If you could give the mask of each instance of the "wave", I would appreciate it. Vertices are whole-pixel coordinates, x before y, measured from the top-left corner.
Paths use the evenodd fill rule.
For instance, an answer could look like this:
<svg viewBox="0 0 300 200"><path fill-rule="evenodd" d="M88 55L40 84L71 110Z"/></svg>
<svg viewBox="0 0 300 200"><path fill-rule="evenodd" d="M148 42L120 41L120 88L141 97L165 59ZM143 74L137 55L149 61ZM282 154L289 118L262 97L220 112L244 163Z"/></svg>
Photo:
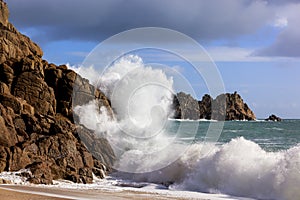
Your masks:
<svg viewBox="0 0 300 200"><path fill-rule="evenodd" d="M283 128L273 127L271 128L264 128L268 130L274 130L281 131L285 130Z"/></svg>
<svg viewBox="0 0 300 200"><path fill-rule="evenodd" d="M79 115L80 123L95 131L97 135L107 137L118 159L114 168L120 170L113 175L126 180L155 183L166 185L171 190L183 190L214 193L224 193L232 195L249 197L261 199L286 200L294 200L300 197L300 145L294 147L284 151L276 152L267 152L254 142L247 140L242 137L234 139L228 143L220 145L215 145L207 143L185 144L176 141L176 136L169 137L164 128L169 116L173 90L173 80L165 75L162 70L155 69L150 66L145 66L140 58L135 55L119 59L101 78L101 88L110 99L114 110L118 113L115 120L108 118L104 108L98 114L98 108L94 101L73 110ZM197 130L198 126L192 127L194 123L189 123L187 128ZM195 122L191 120L169 119L181 122ZM179 128L177 134L183 134L185 130Z"/></svg>
<svg viewBox="0 0 300 200"><path fill-rule="evenodd" d="M299 171L300 167L300 145L285 151L275 153L263 151L260 146L255 143L242 138L238 138L218 148L210 155L194 163L192 168L181 183L175 184L174 188L210 192L216 190L225 193L234 195L252 197L262 199L289 199L291 200L300 197L300 192L298 188L300 184L300 175Z"/></svg>
<svg viewBox="0 0 300 200"><path fill-rule="evenodd" d="M95 131L96 136L101 137L106 137L112 147L117 159L113 168L128 172L136 172L153 171L153 169L158 169L167 165L172 161L169 160L173 156L173 161L178 158L177 152L173 152L161 154L161 161L167 161L165 162L149 163L158 151L162 151L175 140L176 136L169 136L165 130L168 118L173 112L171 109L174 91L173 86L173 78L166 75L162 69L145 65L140 57L133 55L127 55L115 61L99 78L99 85L95 85L110 99L112 108L116 114L114 119L108 116L105 108L102 106L100 111L96 101L92 101L87 104L75 107L74 111L79 117L79 123L84 125L88 128ZM89 77L91 73L85 73L89 70L82 70L82 72L87 74L82 77Z"/></svg>
<svg viewBox="0 0 300 200"><path fill-rule="evenodd" d="M224 133L228 133L227 132L231 133L235 133L244 132L245 130L229 129L231 130L223 130Z"/></svg>
<svg viewBox="0 0 300 200"><path fill-rule="evenodd" d="M115 174L116 176L137 181L157 183L168 185L170 190L181 190L202 192L211 193L223 193L236 196L240 196L261 199L284 200L294 200L300 197L300 192L299 188L300 182L300 145L294 147L284 151L278 152L266 152L256 143L245 139L242 137L233 139L228 143L218 146L213 146L211 152L205 156L201 155L201 150L204 144L193 144L178 161L161 170L149 173L139 174L128 174L119 172Z"/></svg>

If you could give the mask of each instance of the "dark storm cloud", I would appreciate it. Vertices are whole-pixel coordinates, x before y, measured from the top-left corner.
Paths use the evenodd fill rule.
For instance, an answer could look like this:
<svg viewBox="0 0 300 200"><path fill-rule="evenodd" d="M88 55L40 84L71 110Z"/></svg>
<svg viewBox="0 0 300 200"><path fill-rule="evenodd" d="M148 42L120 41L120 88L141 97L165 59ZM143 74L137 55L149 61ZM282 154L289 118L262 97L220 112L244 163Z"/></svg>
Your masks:
<svg viewBox="0 0 300 200"><path fill-rule="evenodd" d="M107 37L125 30L133 28L149 26L155 26L169 28L179 31L189 35L198 40L228 39L247 34L253 33L271 19L273 15L264 2L256 1L242 1L238 0L220 1L216 0L208 1L204 1L192 0L188 1L178 0L168 0L164 1L156 0L152 1L134 0L127 1L121 0L89 0L85 1L79 0L54 0L50 1L32 0L21 1L19 0L7 0L11 13L11 21L19 28L26 31L29 28L35 28L40 31L32 36L39 41L43 40L48 41L77 39L78 40L100 41Z"/></svg>
<svg viewBox="0 0 300 200"><path fill-rule="evenodd" d="M154 0L150 1L144 0L60 0L6 0L10 9L11 15L10 20L22 31L29 35L35 41L41 44L63 40L74 40L98 42L122 31L134 28L151 26L169 28L179 31L186 34L203 43L220 39L228 41L233 40L241 36L254 34L263 27L268 26L274 22L279 13L284 15L289 13L282 13L280 12L288 6L291 10L299 5L300 0L271 0L267 1L259 0L212 0L208 1L202 0L190 0L186 1L182 0ZM300 56L299 50L300 46L299 37L300 33L299 29L294 27L300 27L298 20L300 16L297 16L297 22L293 23L288 17L289 24L279 35L274 44L266 48L258 50L253 54L265 56ZM292 13L299 13L299 10L293 9Z"/></svg>

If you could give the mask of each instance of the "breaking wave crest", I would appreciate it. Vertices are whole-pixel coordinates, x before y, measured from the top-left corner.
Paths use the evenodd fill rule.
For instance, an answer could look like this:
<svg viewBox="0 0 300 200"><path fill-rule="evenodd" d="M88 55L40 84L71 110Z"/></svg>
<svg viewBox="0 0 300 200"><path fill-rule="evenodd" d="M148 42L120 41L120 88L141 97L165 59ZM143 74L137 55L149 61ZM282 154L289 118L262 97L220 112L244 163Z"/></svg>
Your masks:
<svg viewBox="0 0 300 200"><path fill-rule="evenodd" d="M212 146L209 154L204 155L200 152L204 144L200 143L186 146L180 143L176 143L176 136L171 136L166 132L165 125L171 112L170 107L172 100L173 86L172 78L168 78L161 70L144 65L141 59L136 56L127 56L114 63L112 67L100 77L99 86L112 101L112 106L117 115L115 120L108 116L105 108L101 108L101 112L98 111L94 101L86 105L76 107L75 111L79 116L81 123L93 130L101 137L105 136L110 142L119 158L115 167L121 170L114 175L129 180L157 183L167 185L173 190L184 190L215 193L221 193L262 199L291 200L300 199L300 145L294 147L284 151L276 152L267 152L254 142L247 140L242 137L233 139L228 143L218 146Z"/></svg>

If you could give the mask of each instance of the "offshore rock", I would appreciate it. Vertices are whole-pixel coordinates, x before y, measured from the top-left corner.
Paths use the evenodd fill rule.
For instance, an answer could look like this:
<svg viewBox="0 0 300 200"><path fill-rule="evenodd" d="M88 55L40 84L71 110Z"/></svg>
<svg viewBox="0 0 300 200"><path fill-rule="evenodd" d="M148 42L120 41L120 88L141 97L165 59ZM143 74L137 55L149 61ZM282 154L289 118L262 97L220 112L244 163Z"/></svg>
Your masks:
<svg viewBox="0 0 300 200"><path fill-rule="evenodd" d="M281 121L283 120L279 117L273 114L271 115L266 119L264 120L267 121Z"/></svg>
<svg viewBox="0 0 300 200"><path fill-rule="evenodd" d="M240 95L236 92L232 94L227 93L225 94L226 102L226 120L255 120L256 118L255 114L254 113L243 100ZM220 97L219 95L217 98Z"/></svg>
<svg viewBox="0 0 300 200"><path fill-rule="evenodd" d="M173 110L175 111L174 118L181 119L190 119L194 120L201 119L206 119L210 120L210 119L223 121L224 120L255 120L256 118L253 112L243 100L240 95L236 92L232 94L228 93L217 96L214 100L210 95L206 94L203 96L201 101L198 101L191 96L191 95L180 92L173 99Z"/></svg>
<svg viewBox="0 0 300 200"><path fill-rule="evenodd" d="M198 101L193 98L190 94L187 94L183 92L179 92L176 96L173 97L173 109L175 110L174 117L180 119L186 119L195 120L199 119L200 113L199 104L198 106Z"/></svg>

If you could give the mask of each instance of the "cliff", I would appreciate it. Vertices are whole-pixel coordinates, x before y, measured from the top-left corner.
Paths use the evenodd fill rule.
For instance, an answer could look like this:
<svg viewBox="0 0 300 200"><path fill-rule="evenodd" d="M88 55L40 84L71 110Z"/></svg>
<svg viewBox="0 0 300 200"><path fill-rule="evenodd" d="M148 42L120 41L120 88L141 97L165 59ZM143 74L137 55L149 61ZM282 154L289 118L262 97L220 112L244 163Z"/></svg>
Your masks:
<svg viewBox="0 0 300 200"><path fill-rule="evenodd" d="M173 103L173 107L175 111L174 118L181 119L188 119L195 120L199 119L230 120L255 120L256 118L253 112L243 100L240 95L236 92L232 94L228 93L217 96L214 100L210 95L206 94L203 96L201 101L198 101L191 96L191 95L181 92L174 96Z"/></svg>
<svg viewBox="0 0 300 200"><path fill-rule="evenodd" d="M112 111L108 100L102 92L95 88L73 71L69 70L66 66L57 66L42 59L43 52L38 46L27 37L18 32L14 26L8 20L9 13L6 3L0 0L0 112L0 172L5 171L17 171L21 169L30 169L31 173L24 174L30 182L49 184L55 179L66 179L75 182L91 183L93 178L92 172L102 178L106 172L110 170L111 165L114 160L114 153L107 140L103 138L95 138L92 132L84 127L74 124L72 108L72 100L73 88L76 87L78 91L78 95L82 95L82 103L85 103L92 99L96 99L100 105L105 106L111 113ZM88 146L83 145L78 134L84 134L96 153L92 155L88 150Z"/></svg>
<svg viewBox="0 0 300 200"><path fill-rule="evenodd" d="M41 49L38 45L33 42L26 36L19 33L12 24L8 22L9 12L6 3L1 0L0 1L0 40L0 63L2 63L7 60L12 58L19 59L23 58L30 55L34 55L38 57L42 57L43 53Z"/></svg>

